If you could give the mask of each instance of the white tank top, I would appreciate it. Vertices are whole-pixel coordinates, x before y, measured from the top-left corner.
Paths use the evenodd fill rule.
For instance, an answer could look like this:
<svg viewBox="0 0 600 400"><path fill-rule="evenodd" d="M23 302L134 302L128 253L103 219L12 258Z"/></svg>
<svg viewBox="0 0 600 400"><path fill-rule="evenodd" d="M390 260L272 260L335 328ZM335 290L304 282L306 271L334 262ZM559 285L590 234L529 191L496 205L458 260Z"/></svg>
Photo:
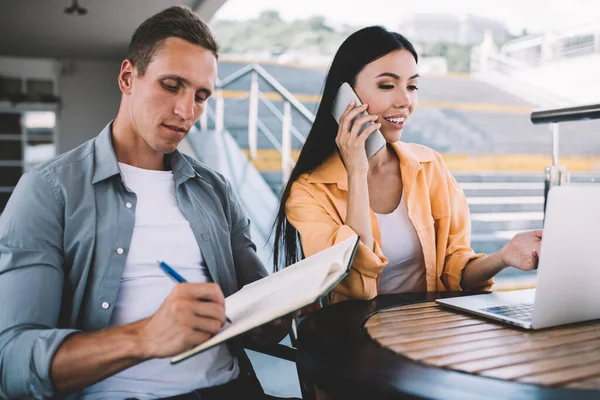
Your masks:
<svg viewBox="0 0 600 400"><path fill-rule="evenodd" d="M388 264L383 270L378 286L378 294L409 292L422 292L426 290L425 268L423 250L415 229L409 218L404 194L402 194L400 205L390 214L375 214L379 224L382 242L382 251L388 260Z"/></svg>

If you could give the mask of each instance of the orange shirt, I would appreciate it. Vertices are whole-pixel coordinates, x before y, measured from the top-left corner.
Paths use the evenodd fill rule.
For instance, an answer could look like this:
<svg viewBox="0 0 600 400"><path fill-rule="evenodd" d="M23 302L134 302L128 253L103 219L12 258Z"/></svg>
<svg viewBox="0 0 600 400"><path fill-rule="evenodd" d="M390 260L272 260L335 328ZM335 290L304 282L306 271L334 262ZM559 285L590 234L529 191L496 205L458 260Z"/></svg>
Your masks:
<svg viewBox="0 0 600 400"><path fill-rule="evenodd" d="M485 256L474 252L470 247L471 235L471 226L469 210L464 194L448 170L440 154L424 146L408 143L398 142L391 145L399 156L402 179L409 217L415 228L423 249L426 274L427 291L463 290L460 285L463 270L470 260ZM348 195L347 189L347 172L337 151L313 172L303 174L293 184L286 205L286 214L290 223L298 230L304 255L309 256L343 240L356 233L349 226L345 225ZM388 261L382 252L381 237L375 212L370 211L375 248L370 249L361 242L355 256L350 273L333 291L330 299L332 303L348 299L370 299L376 296L380 276ZM493 279L478 288L484 290L491 287Z"/></svg>

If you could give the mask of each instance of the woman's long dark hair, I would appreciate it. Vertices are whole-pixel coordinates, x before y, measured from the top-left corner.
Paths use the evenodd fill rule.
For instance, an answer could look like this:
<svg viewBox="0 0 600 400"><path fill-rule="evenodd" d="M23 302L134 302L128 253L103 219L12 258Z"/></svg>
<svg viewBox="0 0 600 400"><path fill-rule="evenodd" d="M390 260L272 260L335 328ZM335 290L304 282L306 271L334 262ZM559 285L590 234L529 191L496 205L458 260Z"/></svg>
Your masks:
<svg viewBox="0 0 600 400"><path fill-rule="evenodd" d="M393 51L405 49L411 52L417 62L418 57L413 45L403 36L397 33L389 31L379 26L371 26L360 30L352 34L342 43L333 60L325 81L322 97L315 119L295 166L291 173L281 198L277 217L274 224L275 231L274 250L274 265L276 270L297 262L301 257L297 231L288 221L285 212L285 206L290 194L291 185L304 173L314 170L331 156L337 149L335 141L337 133L337 124L332 114L333 104L337 91L343 82L347 82L354 87L357 75L366 65L380 58Z"/></svg>

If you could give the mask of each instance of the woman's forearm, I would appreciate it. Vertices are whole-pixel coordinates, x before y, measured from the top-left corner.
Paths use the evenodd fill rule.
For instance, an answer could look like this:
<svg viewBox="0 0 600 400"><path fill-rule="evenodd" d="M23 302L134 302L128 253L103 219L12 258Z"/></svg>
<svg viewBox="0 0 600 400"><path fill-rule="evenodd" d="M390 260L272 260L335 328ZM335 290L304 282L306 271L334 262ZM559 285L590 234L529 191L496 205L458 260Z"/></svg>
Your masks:
<svg viewBox="0 0 600 400"><path fill-rule="evenodd" d="M374 249L374 241L370 216L370 212L369 195L367 179L367 171L362 171L348 175L348 203L347 214L345 224L351 227L360 237L362 243L370 249Z"/></svg>
<svg viewBox="0 0 600 400"><path fill-rule="evenodd" d="M503 262L502 257L501 250L488 256L472 260L467 264L462 273L461 287L466 290L480 286L508 266Z"/></svg>

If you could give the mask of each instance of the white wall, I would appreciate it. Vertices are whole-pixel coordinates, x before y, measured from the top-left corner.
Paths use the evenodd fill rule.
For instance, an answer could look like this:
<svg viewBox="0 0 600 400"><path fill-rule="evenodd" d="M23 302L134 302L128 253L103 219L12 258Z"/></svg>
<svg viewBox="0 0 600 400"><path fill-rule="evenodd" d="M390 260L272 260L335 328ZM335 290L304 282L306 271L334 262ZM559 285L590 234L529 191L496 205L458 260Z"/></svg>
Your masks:
<svg viewBox="0 0 600 400"><path fill-rule="evenodd" d="M58 60L48 59L30 58L16 57L0 56L0 75L3 75L16 78L34 78L51 80L55 81L60 72L60 63Z"/></svg>
<svg viewBox="0 0 600 400"><path fill-rule="evenodd" d="M63 153L96 136L117 113L120 100L120 93L117 82L117 77L121 63L112 61L97 61L63 60L63 71L60 77L60 95L62 104L58 121L58 153Z"/></svg>

